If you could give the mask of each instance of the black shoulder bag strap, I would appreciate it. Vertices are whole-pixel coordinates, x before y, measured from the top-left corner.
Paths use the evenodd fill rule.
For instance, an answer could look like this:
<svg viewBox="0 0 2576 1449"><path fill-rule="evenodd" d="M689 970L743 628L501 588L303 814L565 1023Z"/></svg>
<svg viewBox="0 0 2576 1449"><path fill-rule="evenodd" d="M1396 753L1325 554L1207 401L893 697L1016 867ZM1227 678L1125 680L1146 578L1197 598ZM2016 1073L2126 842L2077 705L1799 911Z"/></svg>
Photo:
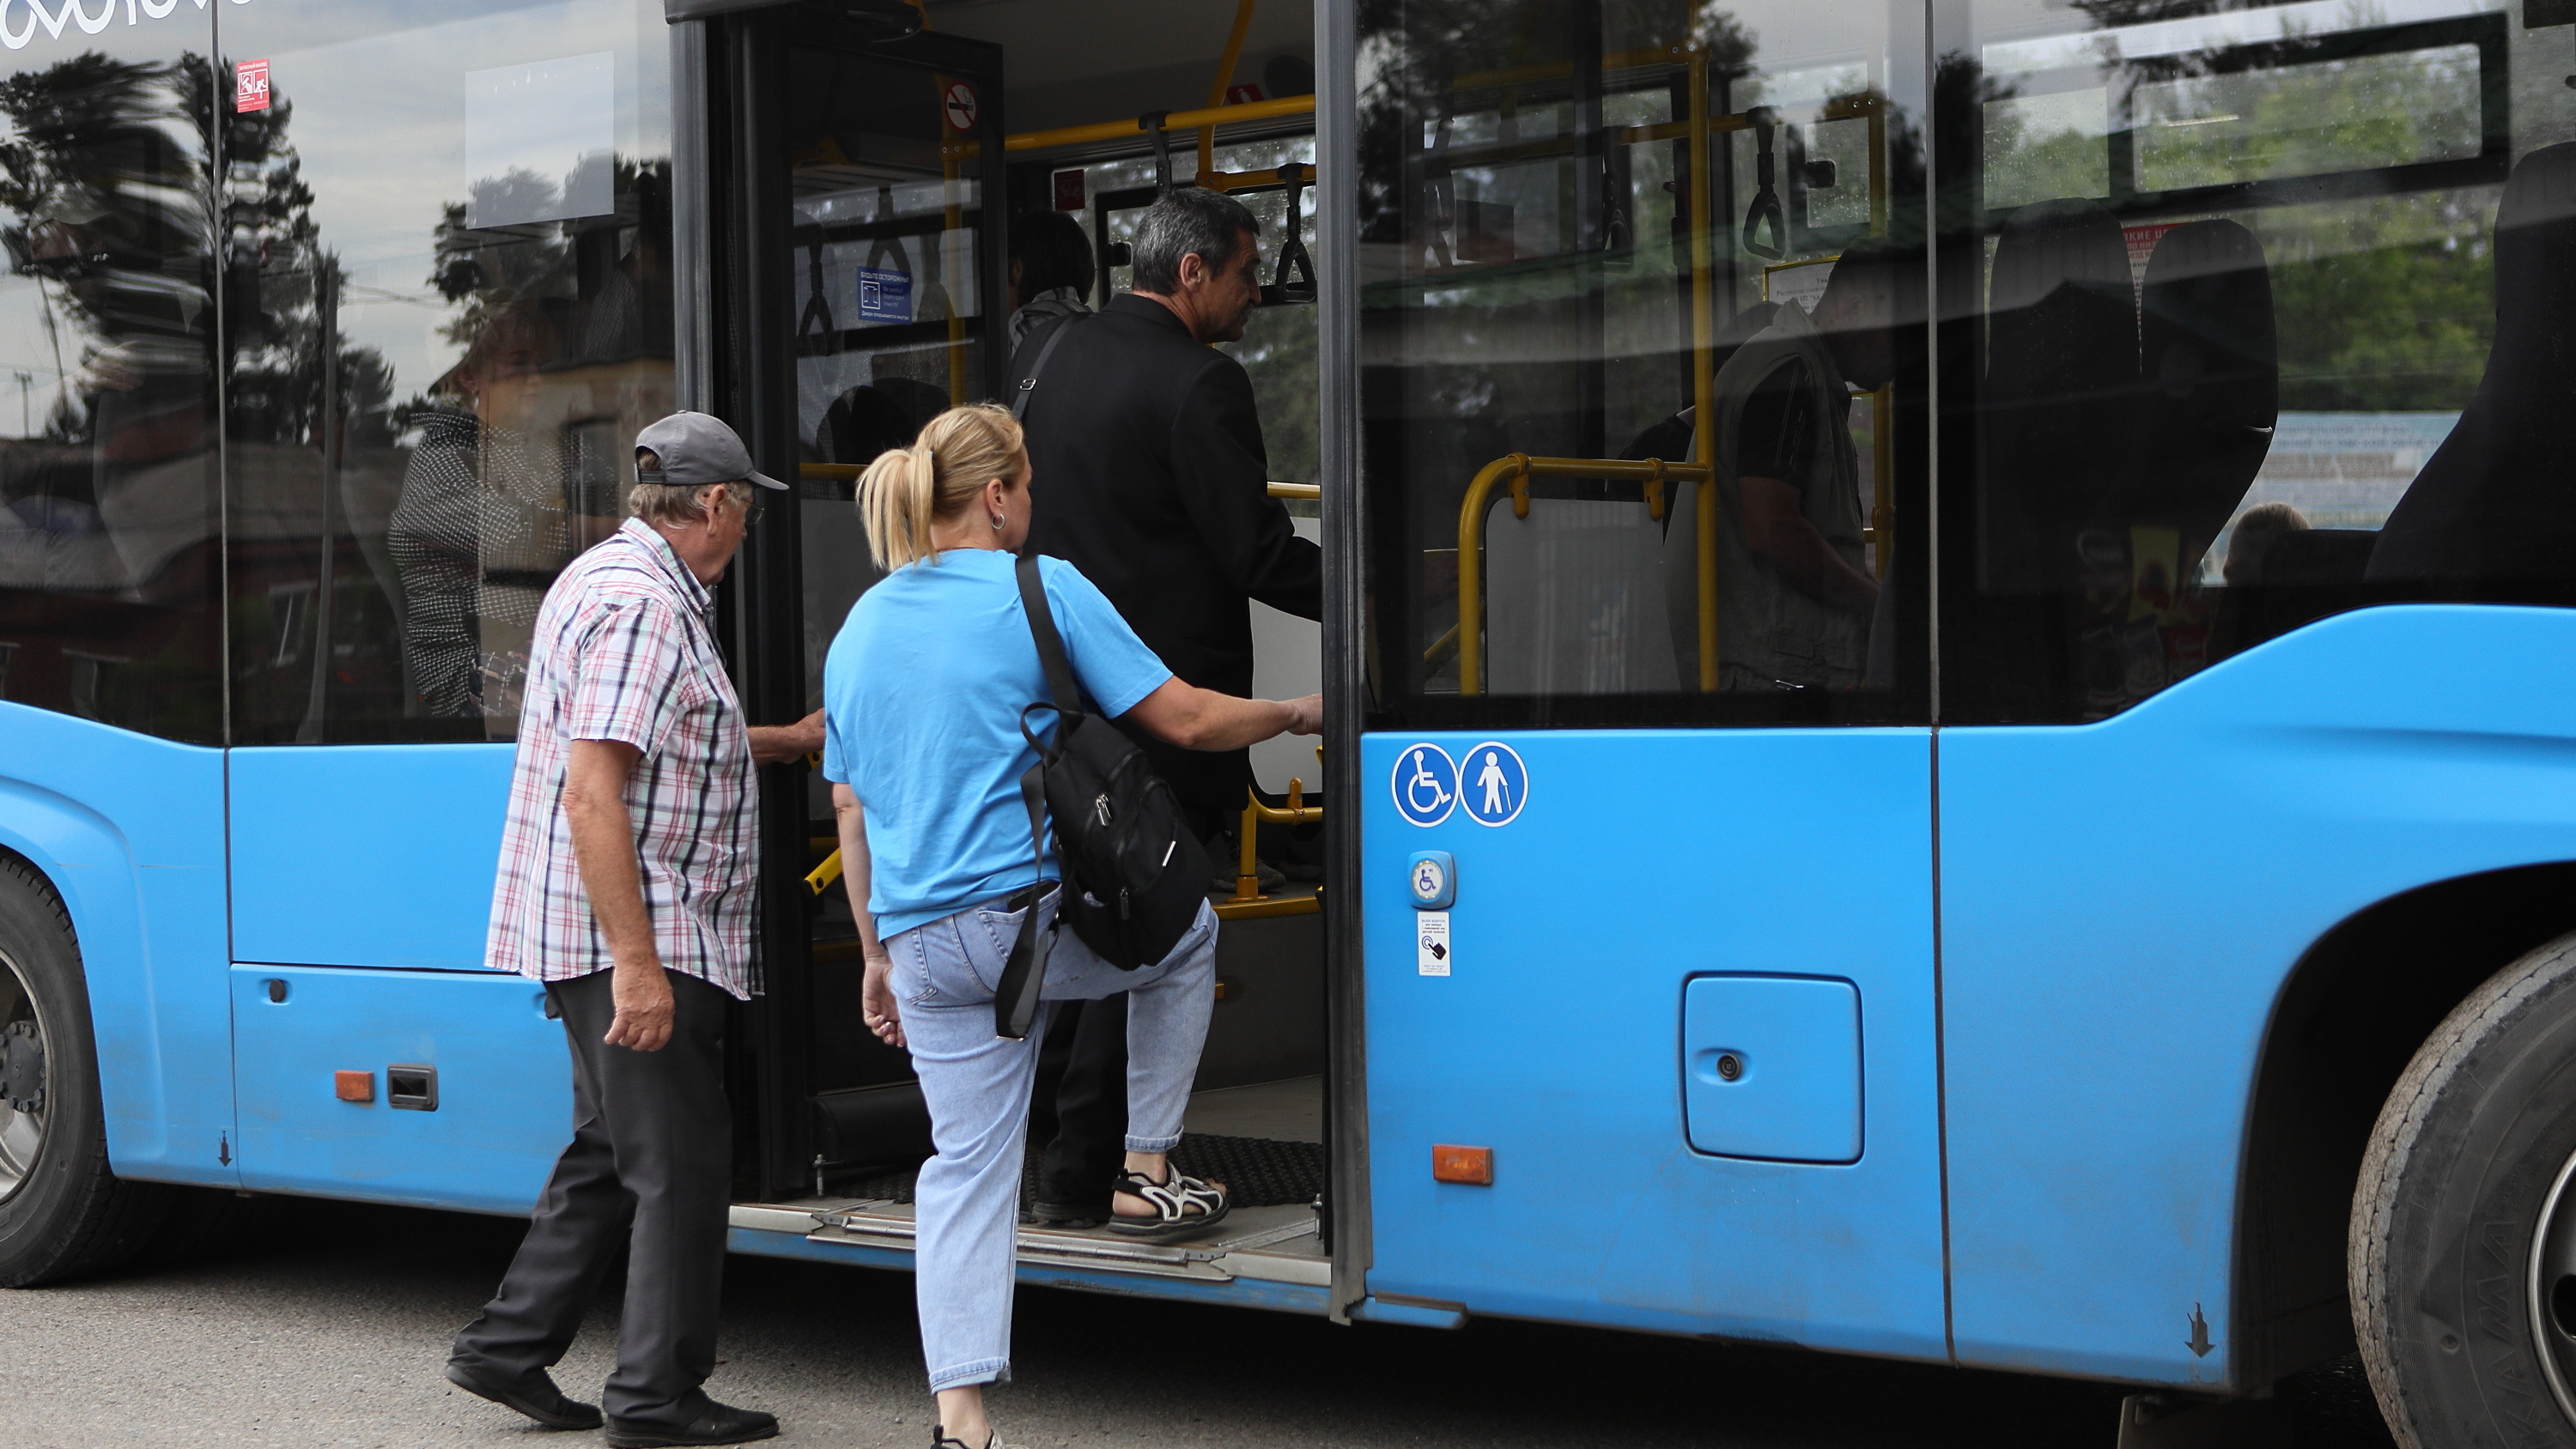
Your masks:
<svg viewBox="0 0 2576 1449"><path fill-rule="evenodd" d="M1078 706L1080 696L1044 594L1036 555L1025 555L1016 560L1015 571L1024 608L1052 699L1033 703L1023 709L1019 727L1040 758L1021 778L1021 794L1030 819L1034 867L1043 870L1045 824L1044 771L1053 752L1028 729L1028 714L1037 709L1053 709L1058 717L1057 748L1085 718ZM1034 1024L1053 933L1040 937L1035 909L1048 883L1034 879L1031 885L1013 896L1011 909L1025 913L994 998L997 1037L1024 1040Z"/></svg>
<svg viewBox="0 0 2576 1449"><path fill-rule="evenodd" d="M1014 421L1022 420L1032 392L1051 355L1066 334L1090 313L1074 313L1068 315L1050 329L1031 365L1028 375L1020 381L1009 408ZM1023 574L1023 599L1029 596L1029 575ZM1054 631L1050 620L1042 637L1041 653L1044 654L1043 637L1052 636ZM1059 642L1056 663L1061 664L1061 650ZM1035 629L1035 615L1031 621Z"/></svg>

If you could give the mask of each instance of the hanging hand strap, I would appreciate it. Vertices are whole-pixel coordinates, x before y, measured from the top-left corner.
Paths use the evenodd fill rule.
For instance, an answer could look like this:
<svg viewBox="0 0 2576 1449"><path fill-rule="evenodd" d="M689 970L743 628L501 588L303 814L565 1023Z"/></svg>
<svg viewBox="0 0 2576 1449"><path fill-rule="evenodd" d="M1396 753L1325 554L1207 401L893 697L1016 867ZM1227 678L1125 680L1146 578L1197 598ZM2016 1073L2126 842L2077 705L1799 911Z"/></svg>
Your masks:
<svg viewBox="0 0 2576 1449"><path fill-rule="evenodd" d="M1021 380L1009 408L1015 422L1022 420L1032 392L1048 360L1063 337L1088 314L1078 312L1067 315L1050 330L1040 347L1027 375ZM1042 596L1038 609L1031 614L1033 630L1039 617L1044 617ZM1047 636L1053 637L1052 619L1047 622ZM1028 588L1024 577L1023 598L1028 598Z"/></svg>
<svg viewBox="0 0 2576 1449"><path fill-rule="evenodd" d="M1785 214L1775 184L1775 162L1773 146L1775 114L1769 107L1756 107L1746 113L1755 128L1757 143L1756 193L1745 215L1741 235L1742 249L1754 255L1776 260L1785 254L1787 243ZM1770 238L1768 246L1757 239L1767 223Z"/></svg>

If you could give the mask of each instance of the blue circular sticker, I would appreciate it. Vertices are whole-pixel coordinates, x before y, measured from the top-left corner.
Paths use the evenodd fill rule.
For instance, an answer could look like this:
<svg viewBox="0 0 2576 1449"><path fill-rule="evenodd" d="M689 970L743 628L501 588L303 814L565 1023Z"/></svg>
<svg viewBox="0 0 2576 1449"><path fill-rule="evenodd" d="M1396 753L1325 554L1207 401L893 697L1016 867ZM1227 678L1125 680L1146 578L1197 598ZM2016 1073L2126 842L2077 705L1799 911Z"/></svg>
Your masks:
<svg viewBox="0 0 2576 1449"><path fill-rule="evenodd" d="M1462 780L1460 807L1478 824L1498 827L1510 823L1521 811L1526 802L1528 779L1525 764L1513 749L1499 742L1487 741L1467 751L1459 775Z"/></svg>
<svg viewBox="0 0 2576 1449"><path fill-rule="evenodd" d="M1405 748L1399 756L1391 782L1394 804L1404 819L1417 826L1431 827L1446 819L1459 800L1458 771L1454 761L1440 746L1419 742Z"/></svg>

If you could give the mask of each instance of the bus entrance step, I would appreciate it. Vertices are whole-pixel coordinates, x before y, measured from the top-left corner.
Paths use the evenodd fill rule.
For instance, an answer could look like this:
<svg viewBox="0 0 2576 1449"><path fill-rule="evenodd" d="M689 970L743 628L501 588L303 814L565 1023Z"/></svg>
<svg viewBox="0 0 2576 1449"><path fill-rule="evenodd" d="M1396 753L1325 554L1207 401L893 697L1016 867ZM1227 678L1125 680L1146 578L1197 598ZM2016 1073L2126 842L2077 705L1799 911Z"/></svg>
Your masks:
<svg viewBox="0 0 2576 1449"><path fill-rule="evenodd" d="M1144 1242L1102 1228L1076 1231L1022 1226L1017 1235L1020 1263L1226 1283L1239 1276L1300 1283L1328 1268L1315 1240L1316 1218L1309 1206L1240 1207L1202 1235ZM795 1223L810 1243L911 1252L916 1231L911 1203L842 1200L828 1204L738 1204L733 1210L734 1226L781 1231Z"/></svg>

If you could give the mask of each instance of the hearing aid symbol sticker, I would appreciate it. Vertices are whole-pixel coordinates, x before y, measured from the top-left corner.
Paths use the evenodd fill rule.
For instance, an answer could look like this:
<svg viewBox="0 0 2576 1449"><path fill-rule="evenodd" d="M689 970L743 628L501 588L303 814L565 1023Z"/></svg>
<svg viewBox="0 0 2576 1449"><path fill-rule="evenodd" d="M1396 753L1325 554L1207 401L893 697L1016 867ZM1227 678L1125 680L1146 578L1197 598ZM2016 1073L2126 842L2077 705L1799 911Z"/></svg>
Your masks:
<svg viewBox="0 0 2576 1449"><path fill-rule="evenodd" d="M1410 823L1425 828L1440 824L1459 803L1459 772L1456 764L1441 746L1418 742L1405 748L1398 758L1391 780L1392 797L1400 815Z"/></svg>

